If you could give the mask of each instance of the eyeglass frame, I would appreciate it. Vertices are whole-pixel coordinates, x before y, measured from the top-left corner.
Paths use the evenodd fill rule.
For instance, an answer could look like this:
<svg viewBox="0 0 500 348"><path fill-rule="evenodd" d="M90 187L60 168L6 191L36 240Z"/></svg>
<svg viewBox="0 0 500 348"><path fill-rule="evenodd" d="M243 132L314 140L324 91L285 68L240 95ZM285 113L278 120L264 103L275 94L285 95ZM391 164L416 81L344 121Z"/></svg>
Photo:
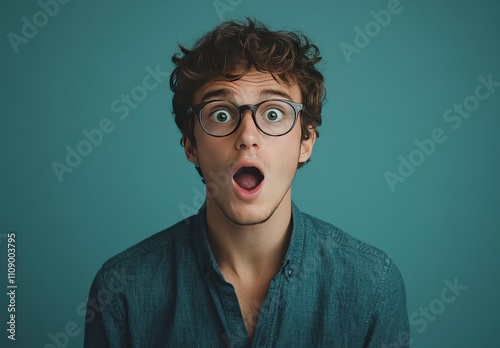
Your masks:
<svg viewBox="0 0 500 348"><path fill-rule="evenodd" d="M304 111L304 105L301 103L297 103L290 100L284 99L268 99L260 102L256 104L249 104L239 105L229 100L223 99L215 99L213 100L209 100L192 106L188 108L188 113L196 112L198 116L198 120L201 127L205 133L211 136L216 137L225 137L230 135L234 133L239 127L242 121L244 111L250 110L255 126L263 133L269 136L273 136L277 137L286 135L293 129L296 123L299 113ZM229 133L224 135L215 135L208 132L205 128L201 119L201 114L200 112L203 107L212 102L225 102L229 103L233 105L238 109L239 113L239 119L237 124L233 130ZM267 102L271 102L273 101L285 102L291 106L295 113L293 122L289 130L282 134L270 134L264 131L258 124L256 118L256 112L259 107L263 104Z"/></svg>

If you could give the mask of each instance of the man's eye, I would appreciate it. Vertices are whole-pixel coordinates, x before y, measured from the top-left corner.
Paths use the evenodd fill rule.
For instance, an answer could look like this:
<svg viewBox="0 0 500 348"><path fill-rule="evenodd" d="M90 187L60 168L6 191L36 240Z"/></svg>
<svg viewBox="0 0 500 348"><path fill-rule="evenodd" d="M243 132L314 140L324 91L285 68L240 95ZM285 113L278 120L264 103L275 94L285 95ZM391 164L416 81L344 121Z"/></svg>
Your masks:
<svg viewBox="0 0 500 348"><path fill-rule="evenodd" d="M228 111L224 110L219 110L214 112L213 112L210 117L214 122L219 123L225 123L231 121L232 118L230 113Z"/></svg>
<svg viewBox="0 0 500 348"><path fill-rule="evenodd" d="M280 121L283 117L283 113L279 110L274 108L273 109L269 109L264 112L264 115L263 115L266 120L272 122L276 122Z"/></svg>

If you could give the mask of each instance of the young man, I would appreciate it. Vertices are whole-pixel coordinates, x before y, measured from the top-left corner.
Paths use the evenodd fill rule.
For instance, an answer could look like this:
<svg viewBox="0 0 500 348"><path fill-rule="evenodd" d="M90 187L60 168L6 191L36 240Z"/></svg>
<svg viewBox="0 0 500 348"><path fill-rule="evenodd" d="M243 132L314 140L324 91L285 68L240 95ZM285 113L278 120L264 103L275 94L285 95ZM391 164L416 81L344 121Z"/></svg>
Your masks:
<svg viewBox="0 0 500 348"><path fill-rule="evenodd" d="M318 134L316 129L321 123L321 108L325 93L322 74L314 67L320 59L318 49L304 37L291 32L272 32L262 24L248 19L246 23L225 22L196 42L192 51L181 46L182 56L172 57L176 67L171 76L175 120L182 133L181 141L188 160L195 164L206 185L206 202L197 214L147 239L107 261L98 273L91 288L86 320L85 347L404 347L408 346L409 334L404 284L398 269L385 253L356 239L333 226L303 213L291 201L291 185L297 169L309 160Z"/></svg>

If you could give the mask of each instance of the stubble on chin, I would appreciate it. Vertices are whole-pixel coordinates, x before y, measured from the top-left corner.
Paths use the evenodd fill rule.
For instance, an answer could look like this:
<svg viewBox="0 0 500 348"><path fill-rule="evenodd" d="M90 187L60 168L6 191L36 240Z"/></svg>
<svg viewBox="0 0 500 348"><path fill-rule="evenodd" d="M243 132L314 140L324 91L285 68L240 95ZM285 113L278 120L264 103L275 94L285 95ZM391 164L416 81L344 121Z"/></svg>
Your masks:
<svg viewBox="0 0 500 348"><path fill-rule="evenodd" d="M207 203L207 209L218 209L228 220L236 225L241 226L253 226L265 223L274 215L276 211L282 203L287 194L290 190L291 184L279 200L275 204L271 206L263 207L264 211L261 212L255 216L257 214L251 214L254 216L243 216L237 212L231 212L230 208L225 206L221 196L207 198L206 205Z"/></svg>

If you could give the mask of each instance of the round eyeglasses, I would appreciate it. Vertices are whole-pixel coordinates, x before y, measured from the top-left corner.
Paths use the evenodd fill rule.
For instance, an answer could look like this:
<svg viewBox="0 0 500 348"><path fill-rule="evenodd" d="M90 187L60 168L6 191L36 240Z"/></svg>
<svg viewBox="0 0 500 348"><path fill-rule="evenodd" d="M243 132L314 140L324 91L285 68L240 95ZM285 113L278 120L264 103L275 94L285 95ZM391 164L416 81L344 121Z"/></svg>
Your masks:
<svg viewBox="0 0 500 348"><path fill-rule="evenodd" d="M223 137L234 133L241 123L243 117L244 111L250 110L255 124L260 131L269 136L281 136L286 134L292 130L297 119L298 113L303 110L303 104L296 103L292 101L279 99L269 99L256 104L239 105L227 100L211 100L195 105L190 108L190 112L196 112L202 129L208 134L215 137Z"/></svg>

